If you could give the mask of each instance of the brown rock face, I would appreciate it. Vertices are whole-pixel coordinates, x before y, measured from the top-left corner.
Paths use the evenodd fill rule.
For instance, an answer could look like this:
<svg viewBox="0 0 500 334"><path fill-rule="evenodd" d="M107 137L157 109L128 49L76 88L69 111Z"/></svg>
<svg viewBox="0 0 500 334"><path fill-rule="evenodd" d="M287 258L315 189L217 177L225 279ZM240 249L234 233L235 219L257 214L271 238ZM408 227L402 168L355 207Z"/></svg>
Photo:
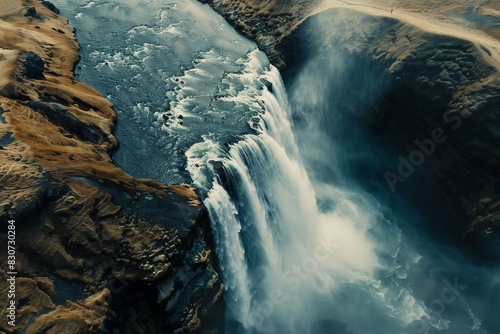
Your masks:
<svg viewBox="0 0 500 334"><path fill-rule="evenodd" d="M43 315L37 318L33 325L29 326L26 332L27 334L44 333L50 334L63 333L84 333L101 332L105 329L104 322L107 317L108 311L107 299L110 295L110 291L106 289L97 294L89 297L85 301L77 303L69 302L64 306L59 306L53 311L46 315Z"/></svg>
<svg viewBox="0 0 500 334"><path fill-rule="evenodd" d="M219 326L216 314L223 315L222 284L213 268L211 252L206 242L210 237L206 212L195 191L186 185L168 186L152 180L134 178L114 165L109 155L118 143L112 133L116 117L111 104L90 87L74 80L73 69L78 59L78 47L72 29L49 2L26 0L0 4L0 214L2 221L1 250L7 249L6 228L8 220L16 220L16 296L17 318L15 327L8 325L4 307L0 312L0 328L8 333L98 333L117 330L127 333L192 333L211 330ZM0 271L0 305L7 302L5 271ZM1 251L0 262L6 263L6 251Z"/></svg>
<svg viewBox="0 0 500 334"><path fill-rule="evenodd" d="M369 125L368 137L382 145L381 150L390 152L386 164L376 175L385 186L384 171L398 178L393 190L407 199L432 225L436 225L473 252L497 258L500 254L498 243L500 236L500 162L500 144L498 130L500 123L500 44L497 39L498 29L478 25L475 31L461 26L470 14L482 15L484 23L498 15L499 6L486 0L474 7L462 0L418 3L403 0L395 5L386 1L356 2L329 1L317 9L314 2L292 1L285 2L225 1L212 0L208 2L246 36L256 41L278 68L285 69L285 74L289 80L310 56L327 57L329 53L340 52L350 59L358 59L360 68L368 68L379 74L384 86L375 102L370 106L366 117L359 121ZM415 167L410 177L398 175L399 157L408 160L415 150L421 150L416 141L421 143L441 131L442 136L430 155L423 151L425 163Z"/></svg>

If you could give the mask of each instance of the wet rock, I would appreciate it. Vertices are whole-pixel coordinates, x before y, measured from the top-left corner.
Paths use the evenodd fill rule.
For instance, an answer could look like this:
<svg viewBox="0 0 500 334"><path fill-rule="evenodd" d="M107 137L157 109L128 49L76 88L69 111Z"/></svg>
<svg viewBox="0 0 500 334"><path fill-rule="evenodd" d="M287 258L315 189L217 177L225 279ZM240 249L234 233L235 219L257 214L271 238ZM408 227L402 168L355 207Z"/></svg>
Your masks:
<svg viewBox="0 0 500 334"><path fill-rule="evenodd" d="M53 28L51 29L61 34L65 34L65 32L64 31L60 29Z"/></svg>
<svg viewBox="0 0 500 334"><path fill-rule="evenodd" d="M35 52L29 51L23 63L24 67L24 76L28 79L34 79L45 80L45 77L43 73L45 68L45 62Z"/></svg>
<svg viewBox="0 0 500 334"><path fill-rule="evenodd" d="M41 113L56 124L73 133L83 140L89 141L95 144L104 142L108 140L107 136L99 129L88 123L82 121L70 115L64 107L55 103L48 104L34 101L27 102L27 104L30 108Z"/></svg>
<svg viewBox="0 0 500 334"><path fill-rule="evenodd" d="M37 12L35 7L29 7L25 15L27 17L31 17L40 20L42 20L42 16L39 14Z"/></svg>
<svg viewBox="0 0 500 334"><path fill-rule="evenodd" d="M2 147L7 146L15 141L14 137L13 139L12 136L12 132L8 132L1 137L0 138L0 144Z"/></svg>
<svg viewBox="0 0 500 334"><path fill-rule="evenodd" d="M49 1L42 1L42 5L44 6L53 12L57 14L60 14L60 10L53 4Z"/></svg>
<svg viewBox="0 0 500 334"><path fill-rule="evenodd" d="M267 79L263 79L263 82L266 88L271 92L273 92L273 84L269 81Z"/></svg>

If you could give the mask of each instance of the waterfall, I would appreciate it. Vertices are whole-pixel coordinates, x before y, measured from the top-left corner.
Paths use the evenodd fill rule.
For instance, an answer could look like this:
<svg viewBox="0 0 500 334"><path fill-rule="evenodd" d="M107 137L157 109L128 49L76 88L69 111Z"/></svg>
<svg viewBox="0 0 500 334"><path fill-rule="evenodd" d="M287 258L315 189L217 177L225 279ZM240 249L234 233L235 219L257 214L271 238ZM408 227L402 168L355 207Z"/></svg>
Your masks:
<svg viewBox="0 0 500 334"><path fill-rule="evenodd" d="M329 184L313 185L301 160L293 134L286 92L278 70L270 65L263 70L255 70L263 66L256 61L259 50L249 53L248 65L243 73L235 74L245 88L235 92L230 98L235 101L260 104L261 112L248 123L256 133L243 136L228 148L207 137L201 142L192 146L186 154L189 170L197 187L204 192L204 202L211 218L221 276L226 290L228 333L322 333L322 328L332 328L332 313L349 322L354 315L345 313L335 304L351 293L357 298L375 298L378 306L388 310L398 323L406 325L427 315L424 304L416 301L406 289L400 286L397 275L401 275L401 268L396 264L401 238L399 230L384 219L373 200L364 195ZM321 327L327 319L330 325Z"/></svg>

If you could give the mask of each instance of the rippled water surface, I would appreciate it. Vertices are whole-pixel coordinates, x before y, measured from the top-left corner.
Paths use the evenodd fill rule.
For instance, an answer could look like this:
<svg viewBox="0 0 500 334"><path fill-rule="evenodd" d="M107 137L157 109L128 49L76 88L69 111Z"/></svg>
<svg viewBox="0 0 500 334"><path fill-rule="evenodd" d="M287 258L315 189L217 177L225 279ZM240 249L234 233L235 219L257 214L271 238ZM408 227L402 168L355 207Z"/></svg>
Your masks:
<svg viewBox="0 0 500 334"><path fill-rule="evenodd" d="M81 61L77 71L78 79L91 85L113 102L118 115L118 124L116 136L120 138L121 147L114 157L117 164L138 177L152 177L167 183L187 182L189 178L184 169L185 164L184 151L205 136L224 143L233 140L235 135L249 132L248 121L262 109L258 102L237 97L245 94L243 83L234 78L234 73L238 73L255 61L262 69L269 66L266 56L255 51L255 44L241 37L221 18L208 7L193 1L143 1L93 1L82 4L72 2L56 3L78 31L77 35L81 45Z"/></svg>

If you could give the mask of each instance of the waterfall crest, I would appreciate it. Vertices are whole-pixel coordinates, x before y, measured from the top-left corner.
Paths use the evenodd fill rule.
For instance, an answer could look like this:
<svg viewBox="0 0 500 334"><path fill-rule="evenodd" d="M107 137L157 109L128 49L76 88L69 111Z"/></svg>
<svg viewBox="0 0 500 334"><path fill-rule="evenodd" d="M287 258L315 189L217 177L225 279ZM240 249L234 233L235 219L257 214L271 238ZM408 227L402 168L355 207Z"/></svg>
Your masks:
<svg viewBox="0 0 500 334"><path fill-rule="evenodd" d="M211 220L228 309L226 317L230 333L321 333L332 328L332 316L350 321L353 314L343 314L339 303L346 302L346 294L355 293L355 298L373 298L399 323L406 325L426 315L425 306L413 298L407 289L399 286L396 261L401 239L400 231L377 212L377 203L364 195L329 184L313 185L300 158L293 134L285 89L278 70L270 65L264 65L258 61L259 50L249 53L245 72L233 74L244 87L228 98L238 103L258 103L262 109L249 123L255 134L244 135L227 149L207 136L203 142L196 144L186 153L189 170L197 187L202 189Z"/></svg>

